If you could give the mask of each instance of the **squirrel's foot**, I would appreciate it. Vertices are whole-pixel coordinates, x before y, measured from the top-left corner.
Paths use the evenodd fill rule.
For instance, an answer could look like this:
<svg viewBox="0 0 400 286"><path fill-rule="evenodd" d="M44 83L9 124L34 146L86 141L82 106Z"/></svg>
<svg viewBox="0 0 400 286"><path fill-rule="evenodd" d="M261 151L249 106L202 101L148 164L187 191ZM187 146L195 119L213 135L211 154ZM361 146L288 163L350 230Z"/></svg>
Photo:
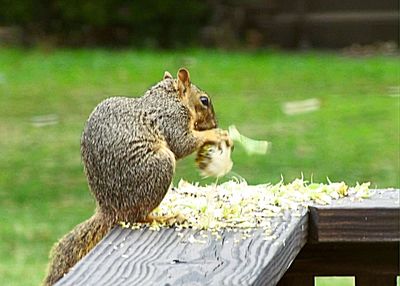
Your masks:
<svg viewBox="0 0 400 286"><path fill-rule="evenodd" d="M180 224L187 220L186 219L182 214L171 215L157 216L150 214L145 218L145 222L152 224L153 223L165 224L169 226L171 226L175 224Z"/></svg>

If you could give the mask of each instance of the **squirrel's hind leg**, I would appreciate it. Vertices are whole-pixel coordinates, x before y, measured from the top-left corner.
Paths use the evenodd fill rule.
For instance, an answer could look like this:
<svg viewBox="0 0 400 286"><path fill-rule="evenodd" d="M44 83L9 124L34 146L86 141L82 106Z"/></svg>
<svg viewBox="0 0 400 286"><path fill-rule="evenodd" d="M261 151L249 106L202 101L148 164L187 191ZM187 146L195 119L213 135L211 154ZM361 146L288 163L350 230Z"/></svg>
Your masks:
<svg viewBox="0 0 400 286"><path fill-rule="evenodd" d="M126 198L126 213L122 213L122 221L149 221L148 216L161 202L171 185L175 169L176 162L174 153L169 149L165 141L159 140L161 141L155 143L150 153L146 153L140 162L129 167L135 172L131 177L131 183L130 181L131 190Z"/></svg>
<svg viewBox="0 0 400 286"><path fill-rule="evenodd" d="M150 213L144 220L143 222L151 223L156 222L162 224L172 225L176 223L182 223L187 220L183 215L179 213L172 215L164 215L160 216L158 215L154 215Z"/></svg>

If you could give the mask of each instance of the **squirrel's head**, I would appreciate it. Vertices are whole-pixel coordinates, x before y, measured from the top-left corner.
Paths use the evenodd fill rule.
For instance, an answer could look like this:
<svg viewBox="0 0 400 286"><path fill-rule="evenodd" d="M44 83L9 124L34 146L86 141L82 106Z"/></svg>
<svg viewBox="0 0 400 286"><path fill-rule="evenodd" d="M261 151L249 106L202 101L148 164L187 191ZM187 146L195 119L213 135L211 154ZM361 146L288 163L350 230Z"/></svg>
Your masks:
<svg viewBox="0 0 400 286"><path fill-rule="evenodd" d="M185 68L180 68L177 74L177 78L174 82L175 88L178 93L179 98L188 109L191 113L192 118L195 130L199 131L217 128L217 123L211 99L206 93L191 83L189 71ZM170 72L165 72L164 79L168 78L172 79Z"/></svg>

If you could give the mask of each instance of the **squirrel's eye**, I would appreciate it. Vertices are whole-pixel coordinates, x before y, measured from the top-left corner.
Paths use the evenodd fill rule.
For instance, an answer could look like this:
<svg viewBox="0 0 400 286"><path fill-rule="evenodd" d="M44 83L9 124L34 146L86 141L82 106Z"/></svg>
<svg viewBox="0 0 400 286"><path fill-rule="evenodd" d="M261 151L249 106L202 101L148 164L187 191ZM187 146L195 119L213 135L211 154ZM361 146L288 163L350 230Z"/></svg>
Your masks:
<svg viewBox="0 0 400 286"><path fill-rule="evenodd" d="M208 106L209 105L209 101L208 97L204 96L201 96L200 99L201 103L205 106Z"/></svg>

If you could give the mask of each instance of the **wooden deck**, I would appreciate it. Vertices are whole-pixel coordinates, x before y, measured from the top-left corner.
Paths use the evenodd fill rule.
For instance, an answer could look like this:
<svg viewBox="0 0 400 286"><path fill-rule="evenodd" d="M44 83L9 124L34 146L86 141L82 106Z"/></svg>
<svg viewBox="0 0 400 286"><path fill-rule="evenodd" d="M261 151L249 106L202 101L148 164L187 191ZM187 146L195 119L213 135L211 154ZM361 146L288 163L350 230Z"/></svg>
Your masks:
<svg viewBox="0 0 400 286"><path fill-rule="evenodd" d="M198 231L185 230L182 237L173 229L164 229L160 231L123 229L116 227L82 260L63 278L55 285L241 285L309 285L314 285L314 276L339 275L356 276L356 285L383 285L392 286L396 285L395 277L399 274L400 213L399 190L377 190L373 197L357 203L346 198L339 200L328 206L313 206L293 217L288 213L281 217L272 219L274 239L266 240L261 230L257 231L249 238L238 241L239 233L225 232L219 241L209 234L207 238L203 238ZM192 235L205 243L193 243L187 242Z"/></svg>
<svg viewBox="0 0 400 286"><path fill-rule="evenodd" d="M398 49L399 43L399 28L398 21L399 1L387 0L350 0L342 1L308 0L283 1L273 0L250 0L246 1L224 0L212 0L212 6L213 16L209 22L209 26L204 33L204 41L209 44L214 44L220 47L234 47L242 42L246 42L249 47L258 48L262 46L305 49L310 48L344 48L353 45L369 45L369 52L373 52L376 43L385 42L392 42Z"/></svg>

